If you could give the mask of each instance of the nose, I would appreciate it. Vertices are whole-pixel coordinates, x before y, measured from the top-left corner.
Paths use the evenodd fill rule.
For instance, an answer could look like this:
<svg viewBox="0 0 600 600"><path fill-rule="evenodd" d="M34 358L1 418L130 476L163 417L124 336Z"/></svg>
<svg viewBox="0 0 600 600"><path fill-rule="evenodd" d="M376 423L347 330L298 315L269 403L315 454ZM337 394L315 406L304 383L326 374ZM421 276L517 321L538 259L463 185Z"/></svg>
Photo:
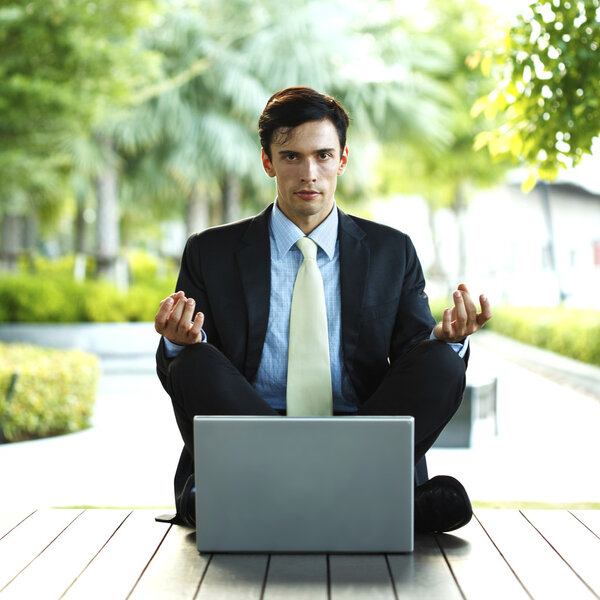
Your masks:
<svg viewBox="0 0 600 600"><path fill-rule="evenodd" d="M316 181L316 163L312 158L308 158L304 163L304 167L301 176L302 182L312 182Z"/></svg>

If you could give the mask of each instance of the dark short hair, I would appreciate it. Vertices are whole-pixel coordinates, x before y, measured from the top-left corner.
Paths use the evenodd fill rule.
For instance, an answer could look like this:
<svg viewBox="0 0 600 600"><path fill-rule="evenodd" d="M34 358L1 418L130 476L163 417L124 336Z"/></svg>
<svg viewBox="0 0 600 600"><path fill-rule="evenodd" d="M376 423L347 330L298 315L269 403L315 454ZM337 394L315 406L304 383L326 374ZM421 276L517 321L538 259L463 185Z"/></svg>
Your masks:
<svg viewBox="0 0 600 600"><path fill-rule="evenodd" d="M337 130L341 151L346 147L346 134L349 123L349 117L340 103L331 97L320 93L311 88L298 86L284 89L277 92L269 99L258 121L259 136L262 147L267 155L271 159L270 147L275 133L280 128L285 136L294 128L306 122L327 119L331 121Z"/></svg>

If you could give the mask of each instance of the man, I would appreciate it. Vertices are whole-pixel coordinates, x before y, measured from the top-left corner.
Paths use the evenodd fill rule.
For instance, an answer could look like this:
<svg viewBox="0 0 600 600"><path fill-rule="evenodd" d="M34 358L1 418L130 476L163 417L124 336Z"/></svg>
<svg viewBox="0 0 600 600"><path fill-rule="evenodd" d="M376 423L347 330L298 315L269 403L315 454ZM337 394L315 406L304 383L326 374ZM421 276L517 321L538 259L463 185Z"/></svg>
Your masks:
<svg viewBox="0 0 600 600"><path fill-rule="evenodd" d="M424 291L425 282L414 247L407 236L395 229L347 215L336 207L334 197L338 177L347 169L349 152L345 142L349 118L338 102L309 88L296 87L279 91L270 98L259 120L263 169L277 184L276 202L254 218L207 230L190 238L184 252L176 292L161 302L154 325L162 337L157 353L157 372L172 400L176 419L185 445L175 478L176 500L179 520L193 524L193 417L198 414L249 414L253 415L300 414L318 414L411 415L415 417L415 462L421 460L459 406L464 388L469 335L480 329L491 316L489 301L481 295L479 313L465 285L460 285L453 296L454 305L437 325L433 320ZM289 327L294 318L295 279L303 267L314 266L299 248L316 244L318 287L326 308L322 327L330 367L325 369L324 402L311 408L301 407L308 394L296 394L297 383L291 376L319 344L311 338L302 362L294 359L298 338ZM417 531L448 531L464 525L472 516L470 501L460 482L444 475L415 488L415 527ZM317 367L311 367L300 379L310 379ZM305 339L314 312L311 304Z"/></svg>

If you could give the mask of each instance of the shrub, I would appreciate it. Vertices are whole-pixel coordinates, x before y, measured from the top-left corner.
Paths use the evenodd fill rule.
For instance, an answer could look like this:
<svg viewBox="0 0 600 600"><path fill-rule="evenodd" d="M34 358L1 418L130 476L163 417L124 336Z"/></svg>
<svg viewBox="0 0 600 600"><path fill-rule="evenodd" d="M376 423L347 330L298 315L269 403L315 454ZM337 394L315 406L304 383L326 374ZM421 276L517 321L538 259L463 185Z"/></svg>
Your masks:
<svg viewBox="0 0 600 600"><path fill-rule="evenodd" d="M77 283L61 276L53 278L29 275L5 275L0 278L0 322L72 322L77 321L82 309L83 296Z"/></svg>
<svg viewBox="0 0 600 600"><path fill-rule="evenodd" d="M452 299L448 298L447 300L441 299L430 300L430 308L434 319L438 322L442 320L444 309L452 307Z"/></svg>
<svg viewBox="0 0 600 600"><path fill-rule="evenodd" d="M149 321L153 320L160 301L173 292L177 274L177 265L142 250L128 250L126 255L131 285L125 292L108 281L90 279L95 265L94 259L88 256L86 260L87 280L78 282L74 278L75 254L52 259L36 255L28 255L21 258L19 273L0 274L0 322L53 322L57 323Z"/></svg>
<svg viewBox="0 0 600 600"><path fill-rule="evenodd" d="M65 276L71 278L73 277L75 269L76 255L73 253L52 258L35 254L29 254L26 256L22 256L19 263L21 273L36 273L54 277L61 277ZM95 260L88 256L86 259L85 272L88 277L93 276L95 265Z"/></svg>
<svg viewBox="0 0 600 600"><path fill-rule="evenodd" d="M158 281L153 285L143 284L132 286L127 293L126 320L134 322L153 321L159 306L159 302L174 291L174 287L175 281Z"/></svg>
<svg viewBox="0 0 600 600"><path fill-rule="evenodd" d="M537 347L544 349L588 363L600 366L600 311L588 309L575 309L563 307L522 307L502 306L492 308L493 318L485 327L498 333ZM435 300L429 303L436 321L441 320L444 308L452 306L451 300Z"/></svg>
<svg viewBox="0 0 600 600"><path fill-rule="evenodd" d="M100 371L98 359L93 355L76 350L53 350L18 344L0 344L0 427L7 441L19 441L69 433L88 427L96 396ZM14 374L18 374L11 395L7 396Z"/></svg>
<svg viewBox="0 0 600 600"><path fill-rule="evenodd" d="M127 262L129 267L129 271L132 282L136 284L143 283L150 283L155 281L158 277L160 267L160 263L158 258L145 252L138 250L132 250L127 253Z"/></svg>
<svg viewBox="0 0 600 600"><path fill-rule="evenodd" d="M493 308L494 318L485 326L499 333L529 344L561 354L591 364L600 365L600 311L588 309L573 309L562 307L553 308L543 307L503 307Z"/></svg>
<svg viewBox="0 0 600 600"><path fill-rule="evenodd" d="M165 279L156 281L152 284L146 283L132 286L126 291L119 290L115 285L105 281L91 281L77 282L62 273L52 277L28 274L0 276L0 322L55 322L59 323L86 322L106 322L153 321L159 302L173 291L175 279Z"/></svg>

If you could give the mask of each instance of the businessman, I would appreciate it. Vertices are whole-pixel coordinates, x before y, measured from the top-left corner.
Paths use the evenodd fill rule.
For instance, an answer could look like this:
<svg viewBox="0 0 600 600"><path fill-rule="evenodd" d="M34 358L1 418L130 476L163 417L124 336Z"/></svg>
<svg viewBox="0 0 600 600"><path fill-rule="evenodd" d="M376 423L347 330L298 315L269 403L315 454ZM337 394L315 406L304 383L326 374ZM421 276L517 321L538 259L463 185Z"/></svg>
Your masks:
<svg viewBox="0 0 600 600"><path fill-rule="evenodd" d="M453 306L445 310L442 321L436 324L429 309L421 266L409 237L397 230L343 213L335 204L336 180L344 173L350 156L345 137L350 118L335 99L308 88L295 87L278 91L269 100L258 122L264 172L276 181L277 195L274 203L253 218L210 229L190 237L184 251L175 293L161 302L154 325L162 337L157 352L157 374L170 397L184 446L174 481L178 521L194 524L193 439L193 416L217 414L256 415L412 415L415 420L415 462L420 461L457 410L463 395L470 337L492 317L488 298L480 295L478 307L463 283L453 293ZM465 488L451 476L438 476L415 488L415 531L449 531L467 524L473 513Z"/></svg>

